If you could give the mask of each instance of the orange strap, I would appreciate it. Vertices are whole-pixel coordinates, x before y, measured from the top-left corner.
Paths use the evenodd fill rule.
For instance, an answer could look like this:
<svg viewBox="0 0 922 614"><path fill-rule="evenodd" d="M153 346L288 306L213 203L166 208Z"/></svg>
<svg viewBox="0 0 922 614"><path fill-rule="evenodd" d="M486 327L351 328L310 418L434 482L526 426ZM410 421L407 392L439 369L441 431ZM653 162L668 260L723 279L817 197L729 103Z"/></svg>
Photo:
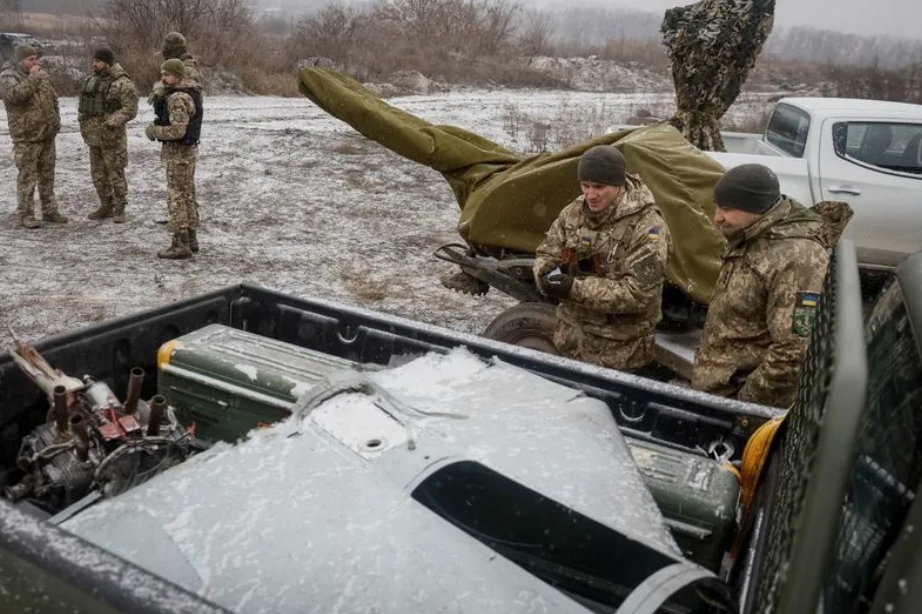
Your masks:
<svg viewBox="0 0 922 614"><path fill-rule="evenodd" d="M776 435L784 420L784 416L772 419L760 426L748 440L743 452L741 462L741 482L740 505L745 516L752 502Z"/></svg>

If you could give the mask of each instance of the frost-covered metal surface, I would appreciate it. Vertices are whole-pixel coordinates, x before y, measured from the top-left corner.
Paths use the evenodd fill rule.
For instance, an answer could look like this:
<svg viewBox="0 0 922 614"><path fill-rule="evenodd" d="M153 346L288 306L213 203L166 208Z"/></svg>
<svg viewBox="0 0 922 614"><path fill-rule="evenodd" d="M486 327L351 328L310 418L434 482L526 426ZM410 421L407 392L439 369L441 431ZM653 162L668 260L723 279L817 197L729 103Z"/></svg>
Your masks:
<svg viewBox="0 0 922 614"><path fill-rule="evenodd" d="M394 369L362 375L392 396L396 404L374 395L347 392L328 399L306 415L257 432L236 447L223 444L129 492L92 508L63 525L69 530L236 612L370 611L431 612L549 612L584 611L581 606L474 539L411 498L412 487L449 460L473 459L626 535L675 557L679 553L604 403L497 360L489 364L460 349L445 355L433 353Z"/></svg>
<svg viewBox="0 0 922 614"><path fill-rule="evenodd" d="M182 614L217 614L226 610L208 603L103 551L98 548L24 513L4 501L0 501L0 580L0 612L91 612L95 614L112 611L129 612L136 614L159 613ZM47 609L36 609L36 604L43 604Z"/></svg>

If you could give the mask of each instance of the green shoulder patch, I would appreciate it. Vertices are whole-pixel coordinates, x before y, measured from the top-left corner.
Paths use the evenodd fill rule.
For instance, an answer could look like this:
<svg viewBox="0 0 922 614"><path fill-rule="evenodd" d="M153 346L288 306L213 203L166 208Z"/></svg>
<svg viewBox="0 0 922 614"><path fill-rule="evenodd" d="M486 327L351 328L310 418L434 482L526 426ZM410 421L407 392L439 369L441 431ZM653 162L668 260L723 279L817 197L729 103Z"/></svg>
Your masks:
<svg viewBox="0 0 922 614"><path fill-rule="evenodd" d="M793 324L792 329L795 334L802 337L808 337L811 333L815 324L816 310L820 298L820 294L815 292L798 292L796 295L793 318Z"/></svg>
<svg viewBox="0 0 922 614"><path fill-rule="evenodd" d="M651 251L646 251L646 253L633 264L631 268L632 273L640 282L646 286L653 285L662 282L664 278L662 267L656 254Z"/></svg>

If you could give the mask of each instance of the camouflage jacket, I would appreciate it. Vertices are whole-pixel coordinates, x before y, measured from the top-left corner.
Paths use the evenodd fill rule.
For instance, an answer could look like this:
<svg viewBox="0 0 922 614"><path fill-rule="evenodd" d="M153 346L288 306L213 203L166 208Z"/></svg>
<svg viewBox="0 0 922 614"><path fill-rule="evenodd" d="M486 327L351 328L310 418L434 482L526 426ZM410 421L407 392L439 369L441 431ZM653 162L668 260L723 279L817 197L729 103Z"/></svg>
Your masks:
<svg viewBox="0 0 922 614"><path fill-rule="evenodd" d="M45 71L32 74L27 73L18 62L12 61L6 64L0 74L0 94L6 108L10 137L13 142L36 142L54 138L60 130L60 117L58 97Z"/></svg>
<svg viewBox="0 0 922 614"><path fill-rule="evenodd" d="M123 148L127 147L126 124L138 115L138 97L134 83L130 79L128 73L117 63L99 75L91 75L85 80L78 113L78 118L81 134L86 144L92 146L118 147ZM101 114L85 107L92 106L92 100L88 106L85 102L95 93L100 100ZM97 89L101 79L103 85L108 84L104 91Z"/></svg>
<svg viewBox="0 0 922 614"><path fill-rule="evenodd" d="M692 386L699 390L771 406L786 408L794 402L799 375L822 290L828 261L828 249L834 245L852 213L844 203L823 202L810 211L790 199L785 199L728 244L720 274L709 308L702 341L696 353Z"/></svg>
<svg viewBox="0 0 922 614"><path fill-rule="evenodd" d="M560 302L557 312L559 318L591 334L618 341L627 341L651 335L661 316L662 290L665 278L665 268L671 243L670 234L648 188L637 177L629 176L627 189L620 203L598 214L590 213L582 196L570 203L552 224L545 239L537 249L534 270L536 280L558 266L575 277L570 297Z"/></svg>
<svg viewBox="0 0 922 614"><path fill-rule="evenodd" d="M185 76L183 80L185 87L195 88L204 91L204 83L201 72L194 57L188 53L184 53L179 59L183 62L185 69Z"/></svg>
<svg viewBox="0 0 922 614"><path fill-rule="evenodd" d="M167 111L169 119L169 125L155 125L153 133L155 138L162 141L174 141L183 138L185 134L190 121L196 110L195 104L191 96L187 93L168 88L166 96ZM174 87L179 88L193 87L184 79Z"/></svg>

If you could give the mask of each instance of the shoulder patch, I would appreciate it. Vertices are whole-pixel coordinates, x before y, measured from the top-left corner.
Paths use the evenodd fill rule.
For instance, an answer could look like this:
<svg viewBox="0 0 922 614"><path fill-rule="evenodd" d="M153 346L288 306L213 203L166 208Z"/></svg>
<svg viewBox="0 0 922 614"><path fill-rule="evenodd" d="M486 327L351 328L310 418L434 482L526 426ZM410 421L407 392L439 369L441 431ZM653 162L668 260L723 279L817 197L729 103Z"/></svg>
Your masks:
<svg viewBox="0 0 922 614"><path fill-rule="evenodd" d="M661 229L656 227L652 227L648 229L647 237L652 241L659 241L661 237Z"/></svg>
<svg viewBox="0 0 922 614"><path fill-rule="evenodd" d="M658 258L654 252L645 250L647 252L633 264L631 268L631 272L640 282L646 286L654 285L663 281L663 271Z"/></svg>
<svg viewBox="0 0 922 614"><path fill-rule="evenodd" d="M815 323L816 311L821 295L815 292L797 292L795 300L792 328L793 333L802 337L808 337L813 329Z"/></svg>

